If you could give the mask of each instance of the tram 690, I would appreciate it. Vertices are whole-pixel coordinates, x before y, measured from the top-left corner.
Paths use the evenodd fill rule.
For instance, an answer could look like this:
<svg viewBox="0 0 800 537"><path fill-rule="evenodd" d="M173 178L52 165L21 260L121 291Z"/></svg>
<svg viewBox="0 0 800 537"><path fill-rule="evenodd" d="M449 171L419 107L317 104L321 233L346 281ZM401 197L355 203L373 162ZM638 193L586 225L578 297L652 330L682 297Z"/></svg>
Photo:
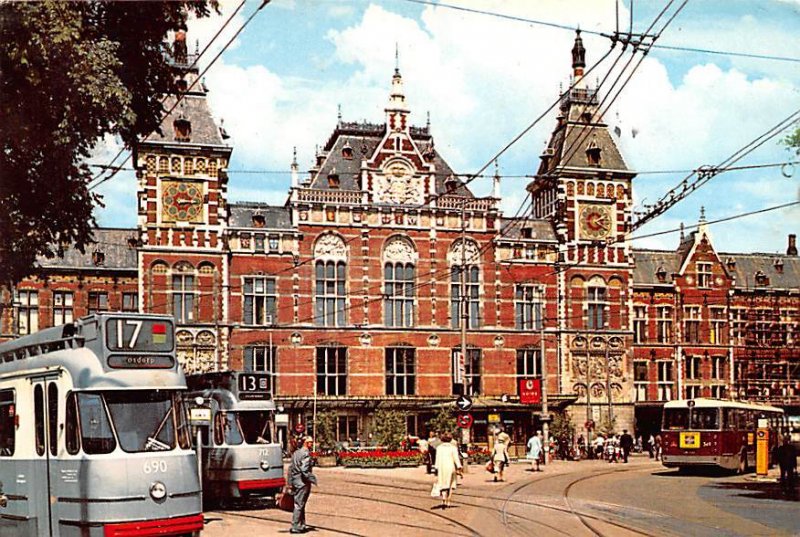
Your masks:
<svg viewBox="0 0 800 537"><path fill-rule="evenodd" d="M282 448L276 437L275 414L276 408L268 389L268 378L266 374L235 371L189 375L186 380L190 390L186 395L187 401L192 402L200 396L211 411L211 430L201 433L204 499L212 503L219 503L254 496L275 496L285 484L282 456Z"/></svg>
<svg viewBox="0 0 800 537"><path fill-rule="evenodd" d="M771 406L733 401L698 398L699 399L671 401L664 404L662 431L663 448L662 461L666 467L715 466L743 473L756 462L756 433L759 419L765 419L770 431L769 452L774 447L784 426L783 409Z"/></svg>
<svg viewBox="0 0 800 537"><path fill-rule="evenodd" d="M0 345L0 532L1 536L98 537L188 536L199 534L203 526L199 478L181 394L186 388L185 377L175 357L173 320L166 316L112 313L91 315L65 325L46 329Z"/></svg>

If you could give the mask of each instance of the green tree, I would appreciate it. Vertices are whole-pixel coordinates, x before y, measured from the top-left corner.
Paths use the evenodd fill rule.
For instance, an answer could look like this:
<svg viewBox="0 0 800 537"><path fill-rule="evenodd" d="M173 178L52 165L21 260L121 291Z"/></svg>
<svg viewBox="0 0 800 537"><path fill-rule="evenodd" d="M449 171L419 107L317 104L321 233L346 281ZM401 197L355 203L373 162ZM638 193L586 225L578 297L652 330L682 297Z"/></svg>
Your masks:
<svg viewBox="0 0 800 537"><path fill-rule="evenodd" d="M796 154L800 156L800 127L792 133L788 135L784 138L782 142L789 147L794 149Z"/></svg>
<svg viewBox="0 0 800 537"><path fill-rule="evenodd" d="M65 2L50 0L39 2L0 2L0 209L0 284L11 284L32 273L37 256L52 257L59 254L63 244L74 244L82 253L92 240L93 206L102 202L88 187L93 174L85 162L96 142L106 135L118 135L129 148L139 137L157 129L162 113L161 97L173 89L173 77L164 54L167 32L185 26L189 12L206 17L216 0L153 2Z"/></svg>
<svg viewBox="0 0 800 537"><path fill-rule="evenodd" d="M599 431L608 436L615 434L616 421L616 417L611 417L607 415L604 415L599 426Z"/></svg>
<svg viewBox="0 0 800 537"><path fill-rule="evenodd" d="M550 436L561 440L567 440L571 441L574 436L575 428L568 413L565 409L564 411L558 411L553 414L553 419L549 426L549 432Z"/></svg>
<svg viewBox="0 0 800 537"><path fill-rule="evenodd" d="M372 427L374 438L378 445L385 447L389 450L397 450L406 435L406 426L404 414L398 411L380 409L374 414Z"/></svg>
<svg viewBox="0 0 800 537"><path fill-rule="evenodd" d="M334 450L336 441L336 416L331 412L321 412L316 415L315 433L315 440L319 450L324 452Z"/></svg>
<svg viewBox="0 0 800 537"><path fill-rule="evenodd" d="M441 407L438 411L428 423L428 430L436 431L439 436L444 432L448 432L452 434L456 428L456 419L451 408L445 407Z"/></svg>

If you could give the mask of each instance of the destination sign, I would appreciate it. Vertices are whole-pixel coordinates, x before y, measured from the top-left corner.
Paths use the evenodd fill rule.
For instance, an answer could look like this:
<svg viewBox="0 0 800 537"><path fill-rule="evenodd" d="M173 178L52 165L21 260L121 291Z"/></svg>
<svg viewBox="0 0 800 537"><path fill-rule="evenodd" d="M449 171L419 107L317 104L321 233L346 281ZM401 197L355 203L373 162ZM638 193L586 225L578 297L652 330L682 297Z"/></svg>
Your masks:
<svg viewBox="0 0 800 537"><path fill-rule="evenodd" d="M174 328L171 321L164 319L140 319L128 317L126 318L111 318L106 321L106 344L109 350L113 351L170 352L174 349Z"/></svg>
<svg viewBox="0 0 800 537"><path fill-rule="evenodd" d="M108 358L108 366L115 369L172 369L175 365L175 361L173 357L168 355L113 355Z"/></svg>
<svg viewBox="0 0 800 537"><path fill-rule="evenodd" d="M258 399L270 399L269 379L269 375L261 373L239 373L238 378L239 400Z"/></svg>

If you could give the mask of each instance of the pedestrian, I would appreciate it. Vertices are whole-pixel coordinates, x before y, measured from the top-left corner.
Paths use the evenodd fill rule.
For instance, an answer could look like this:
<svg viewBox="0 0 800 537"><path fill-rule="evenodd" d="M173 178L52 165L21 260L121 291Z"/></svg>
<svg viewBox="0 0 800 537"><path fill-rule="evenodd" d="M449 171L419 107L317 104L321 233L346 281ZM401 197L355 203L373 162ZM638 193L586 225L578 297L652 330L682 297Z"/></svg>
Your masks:
<svg viewBox="0 0 800 537"><path fill-rule="evenodd" d="M313 474L313 467L311 453L314 439L310 436L306 436L301 446L292 454L289 475L290 484L293 490L294 506L292 521L292 525L289 532L293 534L304 533L310 529L306 524L305 511L312 484L317 485L317 478Z"/></svg>
<svg viewBox="0 0 800 537"><path fill-rule="evenodd" d="M436 472L435 464L436 458L437 447L441 444L441 440L438 437L436 431L429 431L428 448L428 457L426 463L428 473Z"/></svg>
<svg viewBox="0 0 800 537"><path fill-rule="evenodd" d="M498 474L499 476L499 481L503 481L505 467L509 464L509 457L508 448L510 441L510 436L501 429L497 435L492 452L492 458L496 474L494 477L494 481L498 481Z"/></svg>
<svg viewBox="0 0 800 537"><path fill-rule="evenodd" d="M620 438L620 445L622 452L623 463L628 463L628 458L630 454L634 442L632 436L629 434L627 429L623 429L623 433Z"/></svg>
<svg viewBox="0 0 800 537"><path fill-rule="evenodd" d="M656 434L654 442L654 450L655 460L657 461L661 460L662 446L662 438L660 434Z"/></svg>
<svg viewBox="0 0 800 537"><path fill-rule="evenodd" d="M441 500L441 504L442 510L450 506L451 496L457 485L457 477L462 468L457 447L451 443L452 436L446 432L441 435L441 442L436 449L436 454L435 465L437 476L437 480L434 487L438 489Z"/></svg>
<svg viewBox="0 0 800 537"><path fill-rule="evenodd" d="M429 448L428 441L424 438L420 438L417 443L418 450L419 450L422 456L423 461L426 466L426 474L431 474L431 463L429 459Z"/></svg>
<svg viewBox="0 0 800 537"><path fill-rule="evenodd" d="M618 444L616 436L610 436L604 443L606 459L607 459L609 463L617 463L617 450Z"/></svg>
<svg viewBox="0 0 800 537"><path fill-rule="evenodd" d="M647 441L647 449L649 454L649 458L654 458L655 442L654 435L650 434Z"/></svg>
<svg viewBox="0 0 800 537"><path fill-rule="evenodd" d="M791 443L789 434L783 437L783 444L776 449L775 456L779 465L781 475L780 480L784 489L789 490L793 490L797 465L797 449Z"/></svg>
<svg viewBox="0 0 800 537"><path fill-rule="evenodd" d="M636 438L634 448L634 452L639 453L643 453L643 442L642 435L637 435Z"/></svg>
<svg viewBox="0 0 800 537"><path fill-rule="evenodd" d="M542 432L538 431L528 440L527 445L528 451L526 456L531 462L531 471L540 471L540 461L543 454L543 445Z"/></svg>
<svg viewBox="0 0 800 537"><path fill-rule="evenodd" d="M602 433L597 436L594 442L594 446L595 456L598 459L602 459L605 453L604 446L606 439Z"/></svg>

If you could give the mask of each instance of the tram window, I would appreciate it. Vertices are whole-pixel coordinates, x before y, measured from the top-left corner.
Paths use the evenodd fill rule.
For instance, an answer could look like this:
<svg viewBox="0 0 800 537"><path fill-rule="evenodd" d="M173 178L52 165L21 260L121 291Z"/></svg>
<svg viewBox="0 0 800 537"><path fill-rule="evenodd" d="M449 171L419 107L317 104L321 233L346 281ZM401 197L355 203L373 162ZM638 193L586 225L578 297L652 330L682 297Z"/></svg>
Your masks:
<svg viewBox="0 0 800 537"><path fill-rule="evenodd" d="M14 455L15 449L15 402L14 391L9 389L0 391L0 457L9 457Z"/></svg>
<svg viewBox="0 0 800 537"><path fill-rule="evenodd" d="M244 411L238 413L239 421L244 439L247 444L262 444L272 442L272 413L267 411Z"/></svg>
<svg viewBox="0 0 800 537"><path fill-rule="evenodd" d="M689 409L664 409L664 428L668 430L683 429L688 428L689 418Z"/></svg>
<svg viewBox="0 0 800 537"><path fill-rule="evenodd" d="M176 444L175 423L175 400L179 397L175 392L161 391L139 391L106 392L105 397L121 448L127 452L165 451L174 449Z"/></svg>
<svg viewBox="0 0 800 537"><path fill-rule="evenodd" d="M719 428L719 408L693 408L691 414L691 422L690 429L711 430L715 430Z"/></svg>
<svg viewBox="0 0 800 537"><path fill-rule="evenodd" d="M243 440L239 426L236 414L232 412L218 412L215 417L214 424L214 440L216 445L237 445L242 444Z"/></svg>
<svg viewBox="0 0 800 537"><path fill-rule="evenodd" d="M735 409L727 408L729 409L724 409L725 413L725 429L730 430L736 430L737 428L736 416L737 416Z"/></svg>
<svg viewBox="0 0 800 537"><path fill-rule="evenodd" d="M67 398L66 404L65 421L65 446L68 453L74 455L78 453L80 449L80 442L78 422L78 416L76 394L70 393Z"/></svg>
<svg viewBox="0 0 800 537"><path fill-rule="evenodd" d="M57 386L54 382L50 382L48 386L48 395L47 399L48 403L48 435L50 454L53 456L57 456L58 446L58 390Z"/></svg>
<svg viewBox="0 0 800 537"><path fill-rule="evenodd" d="M44 410L44 393L41 384L37 384L34 389L34 410L35 432L35 443L36 453L41 456L45 451L45 433Z"/></svg>
<svg viewBox="0 0 800 537"><path fill-rule="evenodd" d="M186 449L191 449L192 443L191 432L187 413L183 399L180 397L175 398L175 418L177 423L178 441L181 448ZM207 429L207 427L203 427L203 429Z"/></svg>
<svg viewBox="0 0 800 537"><path fill-rule="evenodd" d="M99 454L110 453L116 449L116 442L108 418L107 412L101 395L88 393L78 393L79 419L83 449L86 454Z"/></svg>

